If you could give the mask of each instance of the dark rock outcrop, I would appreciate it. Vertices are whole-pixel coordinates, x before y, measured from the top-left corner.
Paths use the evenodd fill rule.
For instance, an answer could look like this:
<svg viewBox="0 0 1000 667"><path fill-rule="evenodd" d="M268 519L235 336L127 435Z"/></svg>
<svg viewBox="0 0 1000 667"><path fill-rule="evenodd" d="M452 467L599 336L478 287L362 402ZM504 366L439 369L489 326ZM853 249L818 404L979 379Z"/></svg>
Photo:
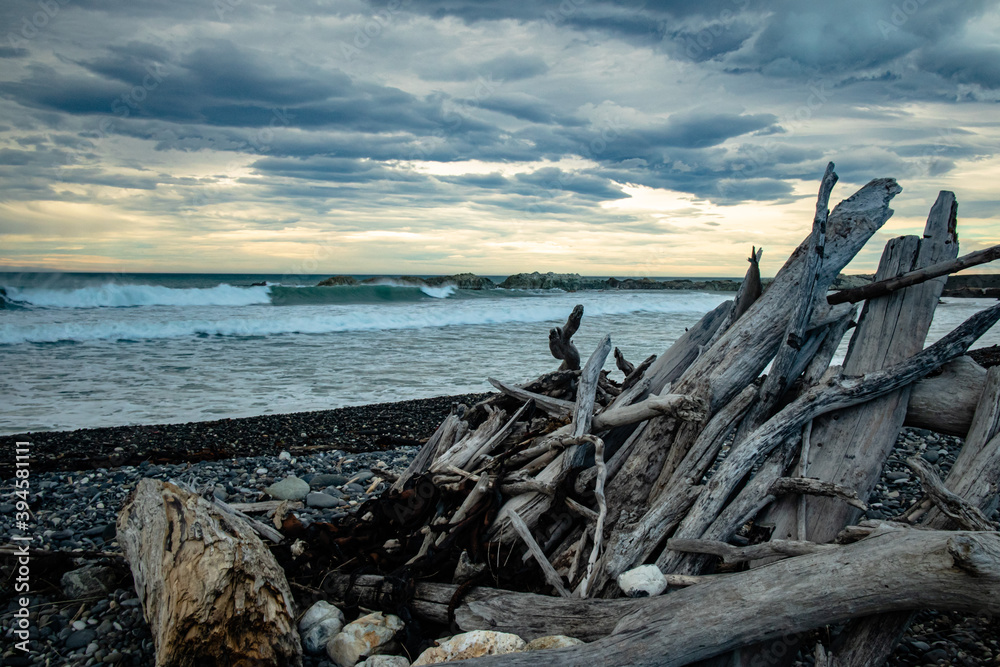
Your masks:
<svg viewBox="0 0 1000 667"><path fill-rule="evenodd" d="M496 288L496 284L488 278L467 272L448 276L439 276L426 279L426 284L431 286L454 285L459 289L470 290L483 290Z"/></svg>
<svg viewBox="0 0 1000 667"><path fill-rule="evenodd" d="M521 273L510 276L498 286L504 289L559 289L570 291L589 289L606 289L608 285L604 280L583 277L579 274L573 273L566 273L560 274L549 272L542 274L536 271L531 273Z"/></svg>
<svg viewBox="0 0 1000 667"><path fill-rule="evenodd" d="M354 277L340 275L324 279L317 284L318 287L341 286L351 286L359 284L359 283Z"/></svg>
<svg viewBox="0 0 1000 667"><path fill-rule="evenodd" d="M614 278L609 278L605 285L611 289L634 290L694 290L732 292L737 291L742 281L738 280L718 280L698 281L687 279L666 280L662 281L645 278L619 280Z"/></svg>
<svg viewBox="0 0 1000 667"><path fill-rule="evenodd" d="M836 290L853 289L870 284L874 278L874 274L861 274L847 275L840 273L831 285L830 290Z"/></svg>

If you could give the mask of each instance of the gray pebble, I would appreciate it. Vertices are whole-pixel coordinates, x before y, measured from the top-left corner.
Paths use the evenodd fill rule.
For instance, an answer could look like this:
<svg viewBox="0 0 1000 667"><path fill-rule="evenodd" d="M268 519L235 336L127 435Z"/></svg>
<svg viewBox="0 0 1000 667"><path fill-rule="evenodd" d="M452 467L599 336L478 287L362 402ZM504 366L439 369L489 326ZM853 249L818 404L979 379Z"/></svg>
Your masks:
<svg viewBox="0 0 1000 667"><path fill-rule="evenodd" d="M66 638L65 646L69 649L78 649L86 646L95 639L96 635L95 631L90 629L86 629L73 632Z"/></svg>

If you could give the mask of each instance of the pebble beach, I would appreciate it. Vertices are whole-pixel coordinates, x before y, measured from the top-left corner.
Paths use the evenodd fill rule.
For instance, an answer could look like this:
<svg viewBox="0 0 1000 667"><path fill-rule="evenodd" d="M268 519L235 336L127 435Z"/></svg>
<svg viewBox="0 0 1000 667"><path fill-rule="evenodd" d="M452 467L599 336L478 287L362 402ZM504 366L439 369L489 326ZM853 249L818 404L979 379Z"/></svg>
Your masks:
<svg viewBox="0 0 1000 667"><path fill-rule="evenodd" d="M34 650L27 656L15 651L10 631L3 639L2 662L6 665L64 665L79 667L104 664L153 665L153 643L115 535L115 518L130 491L142 477L168 480L212 495L231 504L270 500L276 484L295 476L310 487L295 513L303 523L336 521L387 487L379 472L400 473L455 403L471 404L485 395L466 395L327 411L175 425L131 427L5 437L9 441L29 440L34 451L30 501L35 517L27 532L15 529L13 507L0 506L0 540L9 545L15 535L30 534L32 548L44 551L33 559L31 622ZM890 660L889 665L1000 665L1000 621L987 617L925 611L918 616ZM895 517L919 496L919 485L904 463L907 457L919 455L945 476L960 448L962 439L905 427L886 466L874 497L870 499L868 518ZM0 624L9 629L15 608L11 576L5 576L0 593ZM334 667L326 656L306 654L304 665L312 667ZM4 498L11 498L14 476L4 471L0 489ZM97 565L96 574L62 576L86 565ZM6 575L14 565L9 555L1 560ZM802 666L811 664L811 657L800 656Z"/></svg>

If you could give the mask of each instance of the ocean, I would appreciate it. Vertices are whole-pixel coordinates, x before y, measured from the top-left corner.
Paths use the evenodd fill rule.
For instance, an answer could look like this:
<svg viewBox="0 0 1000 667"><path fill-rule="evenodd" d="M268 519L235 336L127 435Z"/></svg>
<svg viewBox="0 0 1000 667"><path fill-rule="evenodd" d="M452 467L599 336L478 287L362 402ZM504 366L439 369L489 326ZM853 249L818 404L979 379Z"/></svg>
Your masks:
<svg viewBox="0 0 1000 667"><path fill-rule="evenodd" d="M378 284L319 288L314 285L327 275L0 273L3 305L0 311L1 433L180 422L329 409L339 407L491 390L487 377L523 382L559 366L548 350L548 329L562 324L576 303L585 305L583 323L574 340L585 359L606 333L632 363L662 352L705 313L733 295L729 293L673 290L656 291L462 290L453 286L413 287L388 278ZM973 313L994 303L991 299L942 299L927 342L937 340ZM976 346L1000 344L1000 326L982 337Z"/></svg>

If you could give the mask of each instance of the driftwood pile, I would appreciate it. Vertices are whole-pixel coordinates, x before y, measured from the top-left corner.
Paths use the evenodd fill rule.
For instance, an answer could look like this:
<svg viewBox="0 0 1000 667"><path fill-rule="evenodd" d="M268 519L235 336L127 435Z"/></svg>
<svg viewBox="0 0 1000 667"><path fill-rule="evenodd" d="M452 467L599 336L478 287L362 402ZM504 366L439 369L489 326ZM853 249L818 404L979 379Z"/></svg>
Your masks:
<svg viewBox="0 0 1000 667"><path fill-rule="evenodd" d="M581 638L587 644L545 653L550 664L780 664L802 648L816 653L818 665L880 665L898 639L913 609L1000 610L1000 534L989 520L1000 480L1000 368L985 371L963 355L1000 317L1000 305L984 310L925 350L925 338L947 274L997 257L996 250L958 258L955 195L943 191L931 210L924 234L893 239L886 246L874 285L827 296L829 285L891 215L890 200L902 190L893 179L876 179L829 211L827 203L837 178L830 164L822 180L812 232L792 254L766 291L761 290L757 248L738 296L705 315L663 354L633 365L615 348L621 382L602 370L613 346L606 336L584 362L572 339L584 314L580 305L549 338L560 368L520 387L491 378L499 393L475 406L456 406L389 490L341 523L304 526L288 512L270 550L304 602L323 597L346 606L392 611L408 622L409 635L398 639L415 650L436 626L509 631L527 640L556 633ZM296 664L288 592L260 540L255 553L231 510L203 498L186 506L173 489L141 487L119 520L120 540L141 586L147 618L156 619L159 664L198 664L198 655L211 655L218 665L234 645L259 664ZM966 437L965 446L945 481L917 459L910 464L923 483L927 496L894 521L858 521L904 422ZM652 598L624 598L617 577L642 564L655 564L666 577L669 592ZM239 566L213 578L211 587L165 570L171 566L202 572L212 549L239 552ZM832 643L805 646L806 630L847 622ZM518 653L481 659L482 664L529 665L539 658ZM197 505L225 528L191 530L202 518L183 514ZM139 511L166 513L153 532L140 532ZM830 366L841 339L854 328L844 367ZM220 598L242 621L216 618ZM261 568L255 575L245 570L250 555ZM192 551L183 540L206 542Z"/></svg>

